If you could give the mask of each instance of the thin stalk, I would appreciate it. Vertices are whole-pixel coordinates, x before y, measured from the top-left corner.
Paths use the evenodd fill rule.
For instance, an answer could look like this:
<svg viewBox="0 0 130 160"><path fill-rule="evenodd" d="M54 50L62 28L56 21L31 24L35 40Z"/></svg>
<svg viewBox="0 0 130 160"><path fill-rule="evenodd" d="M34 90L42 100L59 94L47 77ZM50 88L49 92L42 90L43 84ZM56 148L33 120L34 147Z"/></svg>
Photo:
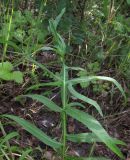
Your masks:
<svg viewBox="0 0 130 160"><path fill-rule="evenodd" d="M8 148L8 150L12 160L14 160L14 157L11 150L11 147L8 140L6 143L6 144ZM2 132L3 136L6 136L6 133L0 120L0 128Z"/></svg>
<svg viewBox="0 0 130 160"><path fill-rule="evenodd" d="M112 0L110 2L109 12L108 19L108 23L112 23L111 22L113 19L115 15L114 7L116 6L114 6L115 2L116 1Z"/></svg>
<svg viewBox="0 0 130 160"><path fill-rule="evenodd" d="M4 47L2 59L2 63L3 63L6 56L7 49L8 47L8 43L10 36L11 27L12 23L13 12L14 10L13 11L14 0L12 0L12 6L11 15L9 20L9 24L7 34L5 45Z"/></svg>
<svg viewBox="0 0 130 160"><path fill-rule="evenodd" d="M90 157L93 155L94 149L96 145L95 141L92 146L90 151L89 156Z"/></svg>
<svg viewBox="0 0 130 160"><path fill-rule="evenodd" d="M10 159L7 154L2 148L1 150L3 154L7 160L11 160ZM3 160L3 158L1 159Z"/></svg>
<svg viewBox="0 0 130 160"><path fill-rule="evenodd" d="M63 105L62 120L62 145L63 143L62 152L62 160L66 159L65 158L66 152L66 140L67 126L67 122L66 124L67 120L65 111L66 107L67 97L66 84L66 80L67 82L66 77L66 70L64 62L63 65L63 78L62 93L62 97L63 95L62 101Z"/></svg>

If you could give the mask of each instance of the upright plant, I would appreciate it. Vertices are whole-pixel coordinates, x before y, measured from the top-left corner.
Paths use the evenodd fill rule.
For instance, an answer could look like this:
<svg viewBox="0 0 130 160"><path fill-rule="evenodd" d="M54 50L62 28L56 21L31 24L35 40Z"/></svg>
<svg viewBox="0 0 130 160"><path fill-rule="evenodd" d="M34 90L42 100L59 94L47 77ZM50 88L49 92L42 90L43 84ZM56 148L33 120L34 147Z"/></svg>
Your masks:
<svg viewBox="0 0 130 160"><path fill-rule="evenodd" d="M47 145L60 152L61 154L62 160L63 160L67 159L67 140L74 142L84 142L89 143L102 142L116 154L121 158L123 159L124 157L121 152L119 148L118 149L117 144L121 144L124 145L124 143L116 139L109 136L108 134L99 122L92 116L90 114L80 110L81 109L76 109L76 106L85 108L85 107L82 103L76 102L70 102L70 94L77 98L78 99L89 104L94 107L101 116L103 116L102 110L101 109L97 102L77 92L74 87L78 84L86 82L87 83L93 80L103 80L113 82L121 92L125 98L125 96L124 92L120 84L114 79L109 77L99 76L89 76L77 78L69 79L69 70L75 70L79 71L84 69L77 67L69 67L67 66L65 61L66 47L65 43L63 39L57 31L57 27L60 20L65 11L65 9L64 8L54 21L53 19L49 21L49 29L53 36L54 46L55 47L44 47L41 49L46 50L51 50L56 53L59 57L61 62L61 71L58 77L57 75L56 75L47 69L44 65L40 64L34 60L31 59L31 61L40 67L44 69L52 76L55 81L41 84L38 86L57 86L60 88L61 92L61 97L62 107L58 106L58 105L48 98L42 95L34 94L30 94L19 96L22 97L28 97L38 101L42 103L51 110L55 112L57 112L61 115L62 127L62 131L61 142L58 142L45 134L45 133L29 122L16 116L10 115L3 115L3 117L9 118L15 121L20 124L23 128L29 132L34 136ZM87 133L73 134L68 134L67 131L67 124L68 116L69 116L75 119L85 125L91 132ZM90 157L89 156L88 160L91 158L91 160L94 158ZM35 89L35 86L30 87Z"/></svg>
<svg viewBox="0 0 130 160"><path fill-rule="evenodd" d="M12 6L11 11L11 15L10 17L8 13L6 18L8 19L6 20L9 20L7 28L7 33L3 33L7 36L4 37L5 39L4 38L5 42L5 43L3 51L2 62L4 62L4 58L5 59L8 46L10 36L12 23L12 20L14 9L13 10L14 4L14 0L12 0ZM9 11L8 10L8 12L9 12Z"/></svg>

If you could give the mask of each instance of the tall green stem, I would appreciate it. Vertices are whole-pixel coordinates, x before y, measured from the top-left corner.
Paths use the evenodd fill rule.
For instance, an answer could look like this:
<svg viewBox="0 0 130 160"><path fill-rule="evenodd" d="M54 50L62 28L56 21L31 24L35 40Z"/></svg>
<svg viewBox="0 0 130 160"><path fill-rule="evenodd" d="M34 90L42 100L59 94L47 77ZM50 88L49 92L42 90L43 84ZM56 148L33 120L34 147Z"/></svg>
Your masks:
<svg viewBox="0 0 130 160"><path fill-rule="evenodd" d="M12 6L11 15L9 20L9 24L7 34L6 40L3 52L2 60L2 64L5 58L8 46L8 42L10 37L11 28L12 22L13 13L14 9L13 8L14 4L14 0L12 0Z"/></svg>
<svg viewBox="0 0 130 160"><path fill-rule="evenodd" d="M62 152L62 160L66 159L65 158L66 150L66 140L67 126L66 122L67 122L65 110L67 101L67 97L66 82L66 77L67 79L66 72L66 68L64 62L63 64L63 68L62 66L63 72L63 77L62 92L62 103L63 107L62 118L62 145L63 143Z"/></svg>

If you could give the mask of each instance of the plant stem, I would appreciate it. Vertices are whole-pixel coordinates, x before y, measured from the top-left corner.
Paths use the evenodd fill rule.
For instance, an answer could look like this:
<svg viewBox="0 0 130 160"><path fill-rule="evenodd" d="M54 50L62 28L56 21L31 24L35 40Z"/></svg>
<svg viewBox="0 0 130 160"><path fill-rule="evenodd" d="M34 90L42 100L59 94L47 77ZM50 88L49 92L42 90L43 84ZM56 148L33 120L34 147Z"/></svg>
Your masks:
<svg viewBox="0 0 130 160"><path fill-rule="evenodd" d="M93 155L94 149L96 145L95 141L92 146L90 151L89 156L90 157Z"/></svg>
<svg viewBox="0 0 130 160"><path fill-rule="evenodd" d="M66 122L67 122L65 110L66 106L67 99L66 86L66 70L64 62L63 64L63 68L62 66L63 72L63 83L62 88L63 86L62 91L62 97L63 95L62 102L63 106L62 119L62 145L63 143L62 152L62 160L66 159L65 158L66 150L66 136L67 128L66 130L67 126Z"/></svg>
<svg viewBox="0 0 130 160"><path fill-rule="evenodd" d="M2 148L1 151L6 158L7 160L11 160L10 159L7 154ZM3 160L3 158L1 159Z"/></svg>
<svg viewBox="0 0 130 160"><path fill-rule="evenodd" d="M66 114L63 110L63 116L62 114L63 122L63 136L62 141L63 145L62 152L62 160L66 159L65 158L66 150Z"/></svg>
<svg viewBox="0 0 130 160"><path fill-rule="evenodd" d="M13 8L14 4L14 0L12 0L12 5L11 16L10 16L8 30L7 35L4 48L3 53L2 59L2 63L3 63L5 58L8 46L8 40L9 42L11 28L12 22L13 12L14 12Z"/></svg>
<svg viewBox="0 0 130 160"><path fill-rule="evenodd" d="M11 148L9 141L6 141L6 144L8 148L8 150L12 160L14 160L14 157L12 153ZM0 120L0 128L4 137L5 136L7 135L1 122Z"/></svg>

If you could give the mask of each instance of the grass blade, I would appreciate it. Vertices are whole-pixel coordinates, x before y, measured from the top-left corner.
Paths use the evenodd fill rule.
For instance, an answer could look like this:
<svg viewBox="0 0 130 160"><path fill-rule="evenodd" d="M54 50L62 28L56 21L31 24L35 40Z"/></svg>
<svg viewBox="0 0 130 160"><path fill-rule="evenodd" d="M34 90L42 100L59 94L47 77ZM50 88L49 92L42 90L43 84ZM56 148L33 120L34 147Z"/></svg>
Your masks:
<svg viewBox="0 0 130 160"><path fill-rule="evenodd" d="M89 104L90 104L95 107L100 114L102 117L103 115L103 114L100 107L97 102L79 93L75 90L71 83L69 83L68 88L71 94L77 98Z"/></svg>
<svg viewBox="0 0 130 160"><path fill-rule="evenodd" d="M69 134L67 135L67 139L73 142L78 142L76 143L82 142L80 143L84 142L91 143L99 142L103 142L93 133L82 133L78 134ZM127 145L123 142L117 139L113 138L112 139L115 144L125 145L125 146Z"/></svg>
<svg viewBox="0 0 130 160"><path fill-rule="evenodd" d="M126 101L126 96L122 87L115 79L109 77L103 76L89 76L87 77L75 78L71 80L70 80L66 83L70 83L71 82L74 86L74 84L78 84L84 82L89 82L93 80L100 80L109 81L115 84L115 85L120 91L124 97Z"/></svg>
<svg viewBox="0 0 130 160"><path fill-rule="evenodd" d="M2 116L13 120L23 127L23 128L34 136L42 142L49 146L53 148L57 148L61 147L61 143L57 142L57 141L52 139L48 136L42 131L36 127L36 126L25 120L16 116L10 115L4 115Z"/></svg>
<svg viewBox="0 0 130 160"><path fill-rule="evenodd" d="M56 29L63 15L64 14L66 9L64 7L61 11L61 13L57 16L55 20L54 21L55 27Z"/></svg>
<svg viewBox="0 0 130 160"><path fill-rule="evenodd" d="M1 143L0 141L0 149L2 145L6 142L13 138L18 136L19 134L16 132L12 132L8 134L3 138L5 139L2 139Z"/></svg>
<svg viewBox="0 0 130 160"><path fill-rule="evenodd" d="M28 97L34 99L32 100L36 100L40 102L46 106L51 110L56 112L60 112L63 110L61 108L48 98L42 95L34 94L30 95L23 95L19 97Z"/></svg>
<svg viewBox="0 0 130 160"><path fill-rule="evenodd" d="M77 107L86 108L84 105L78 102L71 102L73 103L69 103L68 106L71 107Z"/></svg>
<svg viewBox="0 0 130 160"><path fill-rule="evenodd" d="M28 154L32 152L32 149L27 149L27 150L23 152L19 159L20 160L25 160L25 159L28 155Z"/></svg>
<svg viewBox="0 0 130 160"><path fill-rule="evenodd" d="M61 82L59 81L55 82L51 82L45 83L39 83L35 85L30 86L32 87L27 88L26 92L27 91L32 90L35 90L41 87L50 86L58 86L58 88L61 84Z"/></svg>
<svg viewBox="0 0 130 160"><path fill-rule="evenodd" d="M67 67L67 69L78 71L85 71L85 69L78 67Z"/></svg>
<svg viewBox="0 0 130 160"><path fill-rule="evenodd" d="M66 107L66 113L70 116L79 121L82 123L92 131L100 140L106 144L106 146L107 146L115 153L119 156L119 157L124 158L124 157L120 150L116 145L113 140L108 134L98 121L90 115L84 112L77 109L68 107L67 109Z"/></svg>
<svg viewBox="0 0 130 160"><path fill-rule="evenodd" d="M69 134L67 135L67 139L73 142L78 143L82 142L89 143L100 142L102 141L98 139L100 138L96 138L98 137L94 135L96 134L90 133L81 133L79 134Z"/></svg>

